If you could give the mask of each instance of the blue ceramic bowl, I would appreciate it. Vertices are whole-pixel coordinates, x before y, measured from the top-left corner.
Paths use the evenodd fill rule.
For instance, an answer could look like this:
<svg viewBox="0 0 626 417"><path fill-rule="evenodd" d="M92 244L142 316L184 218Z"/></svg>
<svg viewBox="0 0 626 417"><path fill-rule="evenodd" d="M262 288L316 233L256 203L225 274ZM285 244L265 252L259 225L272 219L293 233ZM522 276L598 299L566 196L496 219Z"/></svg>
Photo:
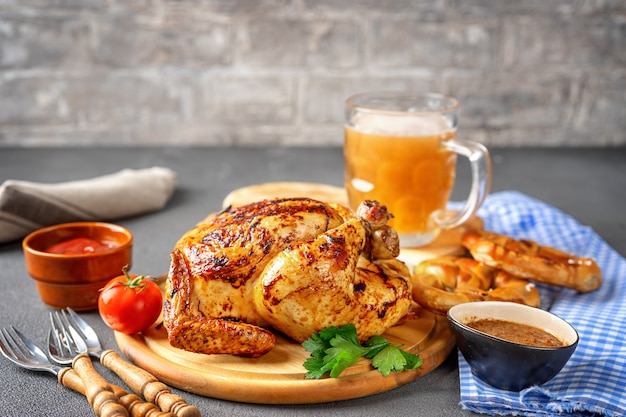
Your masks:
<svg viewBox="0 0 626 417"><path fill-rule="evenodd" d="M575 350L579 339L577 332L568 322L545 310L511 302L485 301L467 303L454 306L448 312L448 319L459 350L467 361L473 373L480 379L493 386L504 390L519 391L534 385L540 385L552 379L565 365ZM538 347L508 341L468 327L467 323L479 319L496 319L529 325L545 330L564 343L562 347Z"/></svg>

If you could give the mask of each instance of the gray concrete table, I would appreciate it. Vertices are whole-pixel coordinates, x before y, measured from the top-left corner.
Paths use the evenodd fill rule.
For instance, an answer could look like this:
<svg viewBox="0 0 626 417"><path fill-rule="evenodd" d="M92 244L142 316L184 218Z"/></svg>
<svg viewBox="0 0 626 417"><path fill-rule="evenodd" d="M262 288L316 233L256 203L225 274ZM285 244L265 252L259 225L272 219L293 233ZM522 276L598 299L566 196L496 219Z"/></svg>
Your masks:
<svg viewBox="0 0 626 417"><path fill-rule="evenodd" d="M0 148L0 180L19 179L46 182L58 182L104 175L125 168L142 168L157 165L170 167L179 173L179 186L168 206L161 212L117 221L133 231L135 238L133 270L155 275L167 272L170 250L181 235L209 213L219 209L223 198L232 189L260 182L281 181L308 181L342 185L343 157L340 148L167 148L118 148L22 149ZM611 245L622 254L626 252L626 148L605 149L491 149L494 175L492 191L517 190L556 206L593 228ZM456 351L439 368L418 380L388 392L364 398L325 404L272 406L238 403L207 398L175 390L200 409L205 416L364 416L469 416L474 414L459 407L459 385ZM22 370L0 357L0 416L90 416L93 412L83 397L58 385L53 376ZM14 325L43 345L46 338L48 308L40 302L33 282L27 274L19 241L0 246L0 326ZM117 349L112 333L94 312L83 315L98 331L106 348ZM466 167L460 162L457 185L453 194L454 200L463 198L468 185ZM120 383L116 376L96 362L96 367L111 381Z"/></svg>

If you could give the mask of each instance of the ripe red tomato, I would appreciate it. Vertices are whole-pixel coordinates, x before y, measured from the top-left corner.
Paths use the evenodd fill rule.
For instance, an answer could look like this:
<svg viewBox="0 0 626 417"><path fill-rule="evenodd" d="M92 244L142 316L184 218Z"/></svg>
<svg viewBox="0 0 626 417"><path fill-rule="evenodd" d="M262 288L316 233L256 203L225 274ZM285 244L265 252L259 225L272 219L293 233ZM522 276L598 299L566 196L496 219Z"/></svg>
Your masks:
<svg viewBox="0 0 626 417"><path fill-rule="evenodd" d="M122 333L131 334L144 330L154 323L158 318L162 309L162 294L157 284L143 276L130 275L126 268L122 268L124 274L110 280L101 291L98 300L98 307L100 315L106 324L113 329Z"/></svg>

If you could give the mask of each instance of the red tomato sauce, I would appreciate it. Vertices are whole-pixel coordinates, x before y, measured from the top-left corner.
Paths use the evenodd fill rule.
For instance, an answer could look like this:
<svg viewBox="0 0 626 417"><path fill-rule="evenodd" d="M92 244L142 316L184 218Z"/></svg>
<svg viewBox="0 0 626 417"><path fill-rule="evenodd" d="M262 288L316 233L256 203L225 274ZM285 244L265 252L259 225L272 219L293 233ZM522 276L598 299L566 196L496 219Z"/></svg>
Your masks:
<svg viewBox="0 0 626 417"><path fill-rule="evenodd" d="M93 239L80 237L82 238L76 238L60 242L53 245L44 250L44 252L54 254L66 254L70 255L75 254L86 254L106 251L116 246L115 244L102 242Z"/></svg>

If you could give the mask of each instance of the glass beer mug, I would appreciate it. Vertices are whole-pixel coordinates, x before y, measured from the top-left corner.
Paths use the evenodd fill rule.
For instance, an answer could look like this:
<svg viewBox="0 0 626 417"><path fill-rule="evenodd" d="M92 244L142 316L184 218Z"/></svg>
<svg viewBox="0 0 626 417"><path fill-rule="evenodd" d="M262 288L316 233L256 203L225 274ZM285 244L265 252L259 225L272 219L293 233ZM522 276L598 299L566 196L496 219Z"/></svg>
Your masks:
<svg viewBox="0 0 626 417"><path fill-rule="evenodd" d="M385 205L395 218L389 223L399 232L401 247L416 247L430 244L442 229L455 227L463 223L476 213L488 194L491 182L491 165L488 151L482 144L456 138L458 101L453 98L431 93L396 92L374 92L355 95L347 99L344 151L345 167L345 184L350 205L354 211L363 200L376 200ZM455 181L457 153L470 159L472 182L470 194L460 211L448 211L446 207Z"/></svg>

